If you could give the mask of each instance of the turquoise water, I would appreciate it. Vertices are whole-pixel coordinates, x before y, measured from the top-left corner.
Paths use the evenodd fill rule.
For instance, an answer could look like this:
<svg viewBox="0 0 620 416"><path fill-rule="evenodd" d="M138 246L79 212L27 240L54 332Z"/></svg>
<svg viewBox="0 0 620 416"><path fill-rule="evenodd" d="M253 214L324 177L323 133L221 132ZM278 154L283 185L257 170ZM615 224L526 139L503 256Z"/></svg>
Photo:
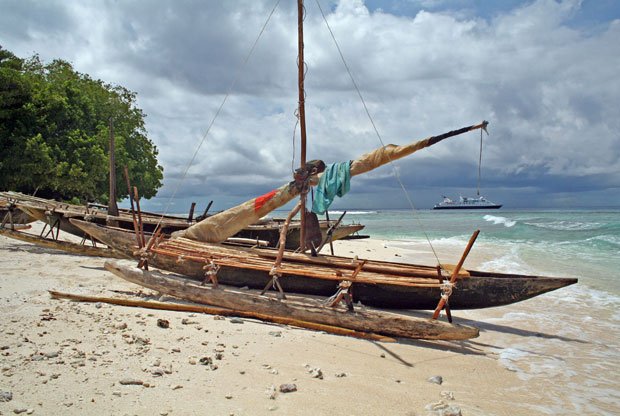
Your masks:
<svg viewBox="0 0 620 416"><path fill-rule="evenodd" d="M517 414L548 415L565 414L620 415L620 362L618 355L620 342L620 210L589 211L585 210L500 210L485 211L352 211L347 213L348 221L366 224L364 233L404 249L410 248L409 254L402 257L407 261L416 262L416 257L429 252L431 244L440 258L456 263L474 230L481 229L480 234L468 258L472 263L467 267L485 270L542 275L579 277L579 283L518 303L496 308L456 312L457 318L468 320L481 329L480 341L473 340L472 344L497 357L498 364L527 382L524 388L539 398L531 403L512 402ZM468 409L470 414L486 414L475 409ZM510 395L505 395L502 400L511 401Z"/></svg>
<svg viewBox="0 0 620 416"><path fill-rule="evenodd" d="M602 289L620 296L620 210L606 210L598 211L578 210L574 211L560 210L531 211L525 210L453 211L434 211L430 210L410 211L352 211L347 212L345 219L351 222L358 222L366 225L364 232L373 238L425 244L439 250L462 251L473 231L477 229L481 231L473 250L482 251L488 260L484 265L502 271L579 277L583 283L597 289ZM331 218L335 217L340 213L332 211Z"/></svg>

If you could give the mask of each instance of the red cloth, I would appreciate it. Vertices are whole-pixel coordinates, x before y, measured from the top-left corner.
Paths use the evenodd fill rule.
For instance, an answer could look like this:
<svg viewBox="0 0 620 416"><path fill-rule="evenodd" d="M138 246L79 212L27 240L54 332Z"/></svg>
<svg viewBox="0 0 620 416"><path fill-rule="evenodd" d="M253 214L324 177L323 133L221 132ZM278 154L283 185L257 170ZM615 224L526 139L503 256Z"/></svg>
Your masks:
<svg viewBox="0 0 620 416"><path fill-rule="evenodd" d="M255 212L259 211L270 199L272 199L277 192L277 188L263 195L256 198L255 201L254 208Z"/></svg>

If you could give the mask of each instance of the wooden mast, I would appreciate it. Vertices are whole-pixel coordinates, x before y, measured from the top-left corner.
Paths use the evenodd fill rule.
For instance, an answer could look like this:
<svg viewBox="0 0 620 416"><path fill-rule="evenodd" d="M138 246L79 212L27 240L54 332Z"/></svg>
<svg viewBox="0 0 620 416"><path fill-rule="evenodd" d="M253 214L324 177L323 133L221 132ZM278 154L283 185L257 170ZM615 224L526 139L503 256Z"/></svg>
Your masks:
<svg viewBox="0 0 620 416"><path fill-rule="evenodd" d="M306 160L306 134L305 111L304 73L305 66L304 61L303 25L304 15L304 9L303 0L298 0L298 86L299 100L298 107L300 123L301 141L301 145L300 166L302 170L305 168ZM305 250L305 227L306 193L302 192L300 197L301 209L300 217L301 221L300 228L300 251Z"/></svg>

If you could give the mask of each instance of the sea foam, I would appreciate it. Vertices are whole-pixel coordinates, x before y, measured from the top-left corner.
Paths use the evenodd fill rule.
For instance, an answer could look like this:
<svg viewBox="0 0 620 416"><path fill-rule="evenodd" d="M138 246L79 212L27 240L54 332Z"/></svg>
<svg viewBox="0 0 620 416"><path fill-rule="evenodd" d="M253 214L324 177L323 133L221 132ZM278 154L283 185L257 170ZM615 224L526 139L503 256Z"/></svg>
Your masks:
<svg viewBox="0 0 620 416"><path fill-rule="evenodd" d="M484 215L483 219L496 225L503 225L508 228L512 227L517 224L515 220L511 220L505 217L490 215Z"/></svg>

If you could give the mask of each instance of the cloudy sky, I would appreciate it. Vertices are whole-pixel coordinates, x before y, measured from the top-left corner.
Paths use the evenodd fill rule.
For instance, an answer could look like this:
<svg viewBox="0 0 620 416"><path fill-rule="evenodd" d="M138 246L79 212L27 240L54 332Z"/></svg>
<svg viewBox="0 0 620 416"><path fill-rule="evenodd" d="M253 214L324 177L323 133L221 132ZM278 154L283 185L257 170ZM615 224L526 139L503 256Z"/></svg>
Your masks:
<svg viewBox="0 0 620 416"><path fill-rule="evenodd" d="M328 163L351 159L387 143L401 144L487 120L490 135L483 137L481 194L510 208L549 207L620 206L620 2L613 0L508 0L499 2L490 0L306 0L305 34L308 159L321 159ZM84 2L57 0L0 0L0 45L22 58L38 54L46 62L59 58L70 62L78 71L137 92L139 107L145 111L148 134L159 149L166 182L156 198L144 205L151 209L163 209L174 194L170 212L185 212L191 200L197 202L199 211L212 199L217 210L267 192L291 179L291 167L299 165L299 133L296 129L297 86L296 7L292 0L276 0L96 0ZM409 203L396 177L400 179L417 208L429 208L445 194L455 197L476 194L480 134L470 133L443 142L389 166L353 179L351 194L335 203L334 208L409 208ZM379 132L380 141L341 60L318 5L322 9Z"/></svg>

